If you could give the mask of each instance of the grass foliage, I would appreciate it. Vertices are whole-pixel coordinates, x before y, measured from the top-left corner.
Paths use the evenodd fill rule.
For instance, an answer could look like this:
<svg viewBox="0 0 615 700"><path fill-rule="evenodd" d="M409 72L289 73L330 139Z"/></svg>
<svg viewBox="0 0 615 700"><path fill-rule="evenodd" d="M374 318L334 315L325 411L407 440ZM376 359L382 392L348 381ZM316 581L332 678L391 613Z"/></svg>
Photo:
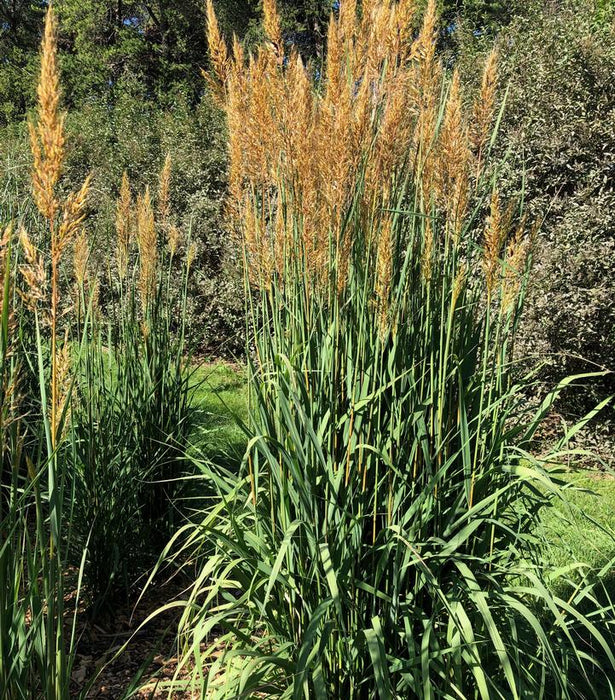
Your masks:
<svg viewBox="0 0 615 700"><path fill-rule="evenodd" d="M487 62L481 92L469 117L464 111L457 78L445 79L434 52L436 31L433 2L428 5L419 37L403 42L406 5L374 2L357 17L350 2L330 25L325 84L312 85L296 54L283 58L274 3L265 3L265 27L271 43L245 65L238 47L229 59L210 6L210 44L219 92L229 114L233 203L245 246L249 314L254 347L250 368L251 398L247 449L240 476L215 465L202 465L209 479L217 483L220 500L186 535L181 554L195 546L203 561L180 625L191 679L183 684L209 697L585 697L613 693L612 608L600 581L584 578L567 598L552 592L542 564L545 541L537 536L540 514L563 495L555 464L562 458L562 445L540 461L531 455L536 431L566 382L557 387L535 411L528 408L524 393L532 378L516 378L511 356L523 301L531 248L522 211L500 203L495 179L484 173L494 121L494 57ZM325 127L335 134L316 139L309 152L284 150L285 145ZM379 31L396 25L403 39L387 43ZM354 146L345 119L362 135ZM395 150L402 135L415 150ZM397 91L410 84L418 86L409 96ZM338 180L321 182L324 171ZM258 143L249 129L265 134ZM361 102L368 90L370 110Z"/></svg>
<svg viewBox="0 0 615 700"><path fill-rule="evenodd" d="M173 510L168 497L175 487L169 482L181 476L191 413L184 333L185 293L192 254L183 260L181 233L173 226L169 204L170 160L161 174L156 213L148 191L133 204L127 178L117 212L118 253L108 257L106 269L119 265L123 284L107 302L116 312L103 317L97 270L92 264L85 224L91 177L75 191L65 193L61 177L65 151L64 116L59 107L60 91L56 55L56 23L51 9L45 23L36 119L29 123L33 161L31 204L15 201L8 190L4 193L3 215L11 218L0 243L2 302L0 327L2 464L0 500L0 697L11 699L40 697L60 700L78 695L71 675L77 647L77 614L85 609L96 616L141 573L133 560L152 549L152 532L166 539ZM171 292L170 275L180 276L182 293ZM159 241L166 238L165 253Z"/></svg>

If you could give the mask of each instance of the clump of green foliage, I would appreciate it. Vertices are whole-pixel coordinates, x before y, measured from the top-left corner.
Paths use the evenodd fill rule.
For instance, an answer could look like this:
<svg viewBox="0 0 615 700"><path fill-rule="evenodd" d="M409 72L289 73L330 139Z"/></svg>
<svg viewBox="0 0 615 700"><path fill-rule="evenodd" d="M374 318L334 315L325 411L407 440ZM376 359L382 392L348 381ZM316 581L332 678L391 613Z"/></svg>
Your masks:
<svg viewBox="0 0 615 700"><path fill-rule="evenodd" d="M495 56L487 62L478 99L467 114L457 73L447 81L436 55L435 3L429 3L416 40L407 4L372 3L370 16L358 16L352 3L331 22L324 84L315 87L295 52L282 61L279 18L272 2L265 4L265 27L270 43L246 62L238 47L228 59L210 3L209 38L219 91L228 112L234 220L243 237L251 337L249 442L240 476L206 463L202 469L219 487L220 499L188 533L182 554L194 547L202 563L180 626L186 656L177 672L190 663L192 679L174 685L223 699L261 694L283 697L403 697L582 696L611 685L613 606L596 602L600 581L583 580L569 600L550 592L541 559L540 512L560 496L558 470L530 455L535 433L563 384L533 413L513 372L513 347L523 307L531 247L522 209L502 206L495 179L484 174L493 141ZM386 42L392 25L405 40Z"/></svg>
<svg viewBox="0 0 615 700"><path fill-rule="evenodd" d="M572 373L612 369L615 365L614 267L615 179L612 156L615 151L615 100L611 84L615 65L615 35L612 22L613 4L570 0L559 4L527 3L498 34L497 43L501 46L503 78L508 86L507 108L502 121L500 148L508 156L500 180L508 192L523 191L525 203L532 215L543 219L538 239L538 251L518 345L519 356L545 362L541 375L546 384ZM615 390L614 375L610 372L574 392L567 392L558 403L558 410L568 416L578 416ZM473 73L477 49L488 42L464 32L459 53L465 73Z"/></svg>

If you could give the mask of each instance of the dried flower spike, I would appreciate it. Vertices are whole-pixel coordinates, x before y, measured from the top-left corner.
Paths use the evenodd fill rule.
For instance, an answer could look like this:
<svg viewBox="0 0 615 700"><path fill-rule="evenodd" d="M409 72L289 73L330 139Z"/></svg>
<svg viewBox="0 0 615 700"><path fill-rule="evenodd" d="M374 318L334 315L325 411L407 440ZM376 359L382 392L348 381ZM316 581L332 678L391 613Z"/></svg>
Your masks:
<svg viewBox="0 0 615 700"><path fill-rule="evenodd" d="M33 190L37 206L42 214L50 221L54 219L58 206L55 194L55 189L60 177L64 156L64 115L59 111L60 95L60 83L57 62L57 51L56 38L57 26L54 12L50 6L46 16L41 58L41 70L37 93L38 97L37 124L29 122L31 148L34 160L33 179Z"/></svg>
<svg viewBox="0 0 615 700"><path fill-rule="evenodd" d="M19 292L26 305L31 311L36 311L39 305L45 299L46 293L47 280L43 258L32 243L24 227L21 227L19 231L19 241L25 257L26 263L20 265L20 271L26 284L26 290Z"/></svg>
<svg viewBox="0 0 615 700"><path fill-rule="evenodd" d="M167 227L169 223L170 211L170 190L171 178L172 162L170 154L167 154L159 178L158 203L158 215L163 228Z"/></svg>
<svg viewBox="0 0 615 700"><path fill-rule="evenodd" d="M137 237L139 252L140 269L139 286L143 308L145 311L152 296L157 273L157 240L155 222L149 187L145 191L144 195L139 197L137 205Z"/></svg>

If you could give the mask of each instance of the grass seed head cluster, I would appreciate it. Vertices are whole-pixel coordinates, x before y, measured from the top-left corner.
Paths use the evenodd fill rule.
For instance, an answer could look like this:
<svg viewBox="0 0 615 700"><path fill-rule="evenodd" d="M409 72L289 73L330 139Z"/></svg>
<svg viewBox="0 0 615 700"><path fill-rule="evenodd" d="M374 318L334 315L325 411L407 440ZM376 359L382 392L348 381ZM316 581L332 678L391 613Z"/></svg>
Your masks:
<svg viewBox="0 0 615 700"><path fill-rule="evenodd" d="M342 1L330 19L325 60L320 66L305 65L297 51L286 46L273 0L263 2L265 43L247 56L237 41L227 48L209 1L207 11L213 74L208 81L227 113L230 157L230 218L246 256L251 397L248 447L239 476L209 463L201 465L209 483L216 483L222 498L187 534L202 564L180 624L185 653L179 671L191 665L193 672L183 686L209 697L446 697L571 697L606 680L615 662L609 641L614 617L598 581L584 580L569 601L550 593L541 562L541 541L536 535L540 512L560 493L556 468L532 455L534 433L563 386L557 387L536 412L528 406L513 365L513 349L528 271L531 239L520 205L502 201L491 153L499 119L496 52L488 55L477 96L466 95L460 74L446 69L439 56L436 2L428 2L423 14L408 0Z"/></svg>
<svg viewBox="0 0 615 700"><path fill-rule="evenodd" d="M495 49L487 56L481 88L473 100L464 95L457 71L449 79L436 52L438 26L435 3L430 1L421 21L414 1L357 4L345 1L329 24L326 56L322 67L305 66L296 49L286 50L280 34L280 22L273 1L264 4L264 26L268 41L247 59L236 40L230 53L219 30L211 0L207 8L210 49L215 76L210 79L228 115L231 164L230 183L235 224L244 243L252 284L269 283L275 273L279 280L290 260L298 258L320 286L335 273L338 288L344 288L353 241L345 234L343 222L354 207L372 235L361 241L364 257L375 265L378 297L386 298L389 293L394 242L390 238L390 218L382 214L394 206L400 174L413 180L422 210L436 213L443 221L439 240L428 240L424 268L429 275L434 257L447 246L457 246L470 214L469 206L483 172L496 111L497 55ZM357 172L365 179L358 201L356 190Z"/></svg>

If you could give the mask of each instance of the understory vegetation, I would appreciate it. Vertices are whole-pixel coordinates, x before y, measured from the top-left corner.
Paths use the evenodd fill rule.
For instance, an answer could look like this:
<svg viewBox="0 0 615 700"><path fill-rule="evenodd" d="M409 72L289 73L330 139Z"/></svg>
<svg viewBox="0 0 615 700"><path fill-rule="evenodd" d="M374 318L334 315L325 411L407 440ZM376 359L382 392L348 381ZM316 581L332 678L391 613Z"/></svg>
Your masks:
<svg viewBox="0 0 615 700"><path fill-rule="evenodd" d="M0 73L2 176L0 355L0 696L4 698L177 697L194 698L615 698L615 481L612 475L613 383L613 108L614 8L610 2L513 3L376 0L330 2L110 2L0 3L0 43L7 54ZM110 682L115 666L132 653L140 657L123 680ZM110 644L93 660L91 638L100 632ZM153 673L152 661L164 657L163 672Z"/></svg>

